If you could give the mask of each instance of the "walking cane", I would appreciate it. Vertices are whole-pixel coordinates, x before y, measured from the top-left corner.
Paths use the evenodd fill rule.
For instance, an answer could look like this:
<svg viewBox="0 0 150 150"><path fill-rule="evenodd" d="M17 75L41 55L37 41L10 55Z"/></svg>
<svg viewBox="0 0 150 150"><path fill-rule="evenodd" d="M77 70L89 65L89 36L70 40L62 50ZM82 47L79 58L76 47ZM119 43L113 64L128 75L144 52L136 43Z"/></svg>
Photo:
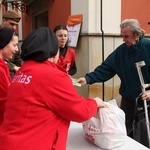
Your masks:
<svg viewBox="0 0 150 150"><path fill-rule="evenodd" d="M150 85L150 84L145 84L144 81L142 73L141 68L142 67L146 64L145 63L144 61L140 61L140 62L135 63L138 73L140 80L142 91L142 93L145 93L145 88L149 87ZM145 112L146 124L148 137L149 149L150 147L150 132L149 121L147 107L147 103L145 99L144 101L144 108Z"/></svg>

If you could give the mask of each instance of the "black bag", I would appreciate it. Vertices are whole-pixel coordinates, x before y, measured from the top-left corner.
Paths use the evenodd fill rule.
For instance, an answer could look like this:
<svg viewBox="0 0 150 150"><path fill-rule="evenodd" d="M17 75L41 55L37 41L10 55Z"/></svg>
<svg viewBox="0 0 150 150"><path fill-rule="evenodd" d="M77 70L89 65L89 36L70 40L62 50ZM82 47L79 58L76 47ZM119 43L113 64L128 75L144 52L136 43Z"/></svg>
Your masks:
<svg viewBox="0 0 150 150"><path fill-rule="evenodd" d="M148 135L146 122L145 115L144 102L139 98L136 99L135 114L135 118L134 116L132 127L133 127L131 133L130 131L130 136L135 140L147 147L149 148ZM149 120L150 120L150 104L148 101L147 103L147 108Z"/></svg>

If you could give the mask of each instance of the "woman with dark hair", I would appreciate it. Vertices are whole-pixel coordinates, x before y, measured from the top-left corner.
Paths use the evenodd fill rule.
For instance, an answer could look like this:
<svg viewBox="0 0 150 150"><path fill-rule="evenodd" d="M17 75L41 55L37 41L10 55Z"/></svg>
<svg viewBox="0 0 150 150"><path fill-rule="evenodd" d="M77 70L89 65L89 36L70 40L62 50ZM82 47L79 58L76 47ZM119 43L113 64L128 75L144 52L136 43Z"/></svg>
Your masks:
<svg viewBox="0 0 150 150"><path fill-rule="evenodd" d="M59 50L60 54L59 56L58 65L65 69L68 73L68 74L72 76L73 75L77 72L77 70L75 60L75 55L76 57L75 50L72 48L68 47L68 39L69 41L68 35L68 31L66 27L67 26L61 25L57 25L54 29L54 33L55 33L58 40Z"/></svg>
<svg viewBox="0 0 150 150"><path fill-rule="evenodd" d="M70 121L82 122L89 119L96 114L98 107L104 107L103 101L99 98L85 98L79 95L76 89L72 84L72 82L66 71L56 64L59 56L58 45L58 41L54 33L47 27L42 27L30 33L25 39L21 47L22 52L21 57L24 62L23 64L15 75L9 87L8 92L6 110L4 116L4 120L0 128L0 150L66 150L66 143L69 125L70 125ZM15 93L18 91L20 93Z"/></svg>
<svg viewBox="0 0 150 150"><path fill-rule="evenodd" d="M5 108L6 99L9 85L11 80L10 75L9 69L6 61L4 60L7 59L12 59L13 55L18 51L18 35L13 31L15 30L5 27L1 27L0 30L0 126L3 120Z"/></svg>

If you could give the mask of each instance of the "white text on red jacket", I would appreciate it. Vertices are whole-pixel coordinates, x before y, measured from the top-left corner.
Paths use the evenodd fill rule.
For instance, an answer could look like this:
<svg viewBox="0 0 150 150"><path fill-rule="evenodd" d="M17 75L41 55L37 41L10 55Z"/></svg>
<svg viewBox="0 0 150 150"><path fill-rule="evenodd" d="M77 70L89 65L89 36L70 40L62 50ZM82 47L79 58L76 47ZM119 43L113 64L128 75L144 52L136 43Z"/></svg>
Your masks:
<svg viewBox="0 0 150 150"><path fill-rule="evenodd" d="M31 80L32 76L26 75L21 72L18 73L20 74L15 75L13 79L12 78L12 83L16 82L20 83L29 84Z"/></svg>

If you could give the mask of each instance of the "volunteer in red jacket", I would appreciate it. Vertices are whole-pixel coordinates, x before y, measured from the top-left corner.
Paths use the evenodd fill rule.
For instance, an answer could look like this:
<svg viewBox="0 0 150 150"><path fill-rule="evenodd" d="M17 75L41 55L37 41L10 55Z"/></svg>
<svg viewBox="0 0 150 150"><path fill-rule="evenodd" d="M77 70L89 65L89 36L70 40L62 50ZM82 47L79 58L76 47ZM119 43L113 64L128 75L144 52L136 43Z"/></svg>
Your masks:
<svg viewBox="0 0 150 150"><path fill-rule="evenodd" d="M68 74L72 76L73 75L77 72L76 64L75 62L75 58L76 54L74 49L69 47L68 46L68 31L66 27L67 26L61 25L57 25L54 29L54 33L55 33L58 40L59 50L59 58L57 64L63 68L68 72Z"/></svg>
<svg viewBox="0 0 150 150"><path fill-rule="evenodd" d="M8 66L4 60L5 59L12 59L14 52L15 54L18 50L18 35L13 31L15 30L6 27L2 27L1 29L0 27L0 126L3 120L3 115L4 115L6 99L7 95L8 87L10 83L10 73L8 67Z"/></svg>
<svg viewBox="0 0 150 150"><path fill-rule="evenodd" d="M82 122L89 119L96 114L98 107L104 107L103 101L99 98L85 98L81 96L77 93L76 88L72 84L72 82L66 71L60 67L56 64L59 56L58 45L57 39L55 35L48 27L42 27L34 31L29 34L24 41L21 48L22 50L21 56L24 63L15 75L9 88L6 109L4 116L4 120L0 129L0 150L66 150L66 144L68 129L71 121Z"/></svg>

